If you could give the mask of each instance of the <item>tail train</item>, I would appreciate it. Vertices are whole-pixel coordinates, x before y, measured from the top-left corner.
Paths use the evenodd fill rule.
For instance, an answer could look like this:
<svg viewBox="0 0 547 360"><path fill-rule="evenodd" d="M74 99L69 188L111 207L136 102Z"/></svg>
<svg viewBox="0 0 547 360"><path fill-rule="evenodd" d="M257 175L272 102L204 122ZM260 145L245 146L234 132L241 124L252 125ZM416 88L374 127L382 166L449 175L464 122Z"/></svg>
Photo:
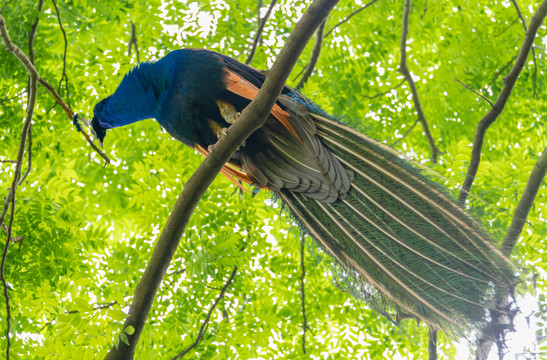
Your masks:
<svg viewBox="0 0 547 360"><path fill-rule="evenodd" d="M514 283L513 271L510 263L493 245L491 236L434 183L406 164L394 150L321 115L311 114L317 127L317 134L321 141L354 176L350 189L345 198L332 203L319 202L303 195L283 189L278 192L281 199L299 221L321 245L330 254L352 274L356 274L376 289L382 303L393 305L400 310L432 325L447 328L468 329L470 325L483 322L487 316L486 311L490 304L489 298L494 286L508 288Z"/></svg>

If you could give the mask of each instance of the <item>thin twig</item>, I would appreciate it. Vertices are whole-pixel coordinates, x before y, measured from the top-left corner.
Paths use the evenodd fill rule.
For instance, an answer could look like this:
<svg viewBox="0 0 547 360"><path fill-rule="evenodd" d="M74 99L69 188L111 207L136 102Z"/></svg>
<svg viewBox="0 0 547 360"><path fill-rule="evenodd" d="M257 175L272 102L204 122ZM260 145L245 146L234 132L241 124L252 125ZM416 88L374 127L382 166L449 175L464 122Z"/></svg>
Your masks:
<svg viewBox="0 0 547 360"><path fill-rule="evenodd" d="M357 294L353 291L350 291L344 288L338 281L334 276L333 278L333 282L335 286L336 287L341 291L344 293L351 295L353 299L355 299L359 308L361 314L365 319L365 315L361 306L360 296L361 298L362 294Z"/></svg>
<svg viewBox="0 0 547 360"><path fill-rule="evenodd" d="M404 84L406 80L404 78L400 83L391 88L386 91L371 96L365 95L364 98L368 99L372 99L380 97L386 95L392 91L398 88Z"/></svg>
<svg viewBox="0 0 547 360"><path fill-rule="evenodd" d="M305 264L304 260L305 248L305 236L306 235L302 234L301 239L301 267L302 271L301 278L301 296L302 314L303 318L302 329L302 345L303 353L306 354L306 337L307 321L305 309L305 288L304 284L305 276Z"/></svg>
<svg viewBox="0 0 547 360"><path fill-rule="evenodd" d="M312 74L319 58L322 46L324 29L326 24L326 18L316 31L314 44L311 56L309 61L305 68L304 74L298 83L295 88L298 89L305 85L309 78Z"/></svg>
<svg viewBox="0 0 547 360"><path fill-rule="evenodd" d="M443 153L436 146L420 102L416 86L408 68L407 61L407 55L406 51L410 13L411 9L411 0L405 0L404 7L402 25L402 30L400 50L401 52L400 68L399 70L403 75L408 83L411 90L413 99L420 123L421 123L432 153L432 162L436 164L438 155Z"/></svg>
<svg viewBox="0 0 547 360"><path fill-rule="evenodd" d="M455 79L455 81L456 81L466 88L474 93L488 102L488 104L492 107L494 107L494 104L487 98L475 90L458 79Z"/></svg>
<svg viewBox="0 0 547 360"><path fill-rule="evenodd" d="M4 274L5 263L7 255L8 248L10 243L12 227L14 218L14 214L15 202L14 195L11 198L11 215L8 227L6 239L5 244L2 255L2 259L0 265L0 279L2 283L3 287L3 291L5 300L6 314L6 360L10 360L10 351L11 341L10 337L11 319L11 308L9 299L9 295L7 283Z"/></svg>
<svg viewBox="0 0 547 360"><path fill-rule="evenodd" d="M271 14L273 9L276 4L277 0L272 0L272 1L265 15L259 22L259 26L252 43L251 51L245 63L245 64L250 65L252 62L261 37L266 23Z"/></svg>
<svg viewBox="0 0 547 360"><path fill-rule="evenodd" d="M20 95L15 95L15 96L7 98L1 99L0 100L0 105L4 104L5 103L9 103L20 97Z"/></svg>
<svg viewBox="0 0 547 360"><path fill-rule="evenodd" d="M65 311L65 314L70 314L87 313L94 312L100 310L109 308L119 303L116 301L109 302L111 303L98 304L90 310L86 311L73 310L71 311ZM52 320L47 322L38 330L38 333L41 333L46 327L51 325L54 323L55 319Z"/></svg>
<svg viewBox="0 0 547 360"><path fill-rule="evenodd" d="M393 143L389 146L391 147L393 147L395 146L407 136L415 127L419 122L419 119L417 119L411 127L404 133L402 137L398 139Z"/></svg>
<svg viewBox="0 0 547 360"><path fill-rule="evenodd" d="M537 97L536 85L537 81L537 67L536 54L533 45L531 49L532 53L534 65L533 84L533 91L534 97L538 98ZM511 0L511 1L515 7L515 8L523 26L525 32L526 34L528 30L527 26L526 21L520 9L516 0Z"/></svg>
<svg viewBox="0 0 547 360"><path fill-rule="evenodd" d="M2 14L4 10L7 6L8 5L12 2L14 1L12 0L8 0L2 7L1 9L0 7L0 14Z"/></svg>
<svg viewBox="0 0 547 360"><path fill-rule="evenodd" d="M14 160L0 160L0 163L16 163L16 161Z"/></svg>
<svg viewBox="0 0 547 360"><path fill-rule="evenodd" d="M511 66L515 60L517 58L518 54L514 56L513 56L511 60L508 62L495 74L494 75L489 85L492 85L498 78L507 68Z"/></svg>
<svg viewBox="0 0 547 360"><path fill-rule="evenodd" d="M137 63L140 63L139 51L137 41L136 32L136 28L131 19L130 21L131 33L129 42L128 43L128 47L127 56L131 56L131 49L134 44L137 59Z"/></svg>
<svg viewBox="0 0 547 360"><path fill-rule="evenodd" d="M220 301L224 296L227 289L232 282L238 269L237 266L235 266L228 280L227 280L220 293L211 307L208 312L205 320L202 324L199 331L195 341L187 348L183 352L176 356L171 359L173 360L179 359L184 356L195 347L197 346L202 339L209 322L212 313Z"/></svg>
<svg viewBox="0 0 547 360"><path fill-rule="evenodd" d="M100 310L104 309L109 308L119 303L116 301L111 301L113 302L102 304L97 304L97 305L93 307L92 311Z"/></svg>
<svg viewBox="0 0 547 360"><path fill-rule="evenodd" d="M334 30L343 24L349 21L352 17L356 15L368 7L372 5L379 0L373 0L368 3L364 5L360 8L353 12L341 21L332 27L324 36L325 38L329 36L333 31Z"/></svg>
<svg viewBox="0 0 547 360"><path fill-rule="evenodd" d="M61 30L63 34L64 42L63 65L62 76L60 80L59 81L58 90L56 91L60 92L61 87L63 79L65 79L66 94L67 98L67 102L69 107L71 106L70 101L70 97L68 85L68 78L66 72L66 60L68 43L66 33L63 27L61 19L59 10L55 0L51 0L55 8L59 25Z"/></svg>
<svg viewBox="0 0 547 360"><path fill-rule="evenodd" d="M547 14L547 0L544 0L531 18L530 24L517 58L509 74L503 79L504 85L499 96L490 110L478 123L474 141L470 164L465 178L459 194L458 201L464 204L476 176L481 158L482 148L486 131L497 119L503 110L508 100L514 86L525 64L531 49L538 30Z"/></svg>
<svg viewBox="0 0 547 360"><path fill-rule="evenodd" d="M40 75L28 58L11 40L7 29L5 19L0 14L0 36L3 40L6 50L14 54L26 68L30 75L36 77L37 81L49 91L53 95L57 102L63 109L71 121L74 117L74 113L66 103L62 99L54 88L44 79ZM90 136L82 129L81 133L85 138L94 151L96 151L104 160L108 165L111 161L107 155L96 146Z"/></svg>
<svg viewBox="0 0 547 360"><path fill-rule="evenodd" d="M263 2L263 0L258 0L257 3L257 9L256 7L257 13L257 33L260 28L261 24L261 10ZM260 36L259 45L262 45L263 41L262 42L263 38L261 37Z"/></svg>
<svg viewBox="0 0 547 360"><path fill-rule="evenodd" d="M423 19L425 17L428 7L428 2L429 1L425 0L424 9L422 14L420 18Z"/></svg>

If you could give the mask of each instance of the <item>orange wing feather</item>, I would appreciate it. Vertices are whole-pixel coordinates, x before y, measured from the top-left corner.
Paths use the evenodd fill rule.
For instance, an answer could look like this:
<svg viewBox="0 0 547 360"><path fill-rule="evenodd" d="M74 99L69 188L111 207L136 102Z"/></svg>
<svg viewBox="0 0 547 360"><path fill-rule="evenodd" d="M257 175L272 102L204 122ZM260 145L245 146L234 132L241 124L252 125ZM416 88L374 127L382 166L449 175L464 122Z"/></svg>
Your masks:
<svg viewBox="0 0 547 360"><path fill-rule="evenodd" d="M248 189L245 188L238 182L235 180L237 179L249 184L253 184L255 182L244 172L243 172L240 166L231 162L229 162L222 167L221 173L232 182L243 190L248 192ZM199 144L195 146L196 150L206 157L209 153L209 151ZM261 188L268 189L267 187L263 187Z"/></svg>
<svg viewBox="0 0 547 360"><path fill-rule="evenodd" d="M226 75L225 80L226 82L227 90L245 98L249 100L253 100L259 90L256 86L251 83L230 70L226 69ZM277 104L274 105L270 113L282 123L285 128L301 142L303 142L298 132L290 120L290 115Z"/></svg>

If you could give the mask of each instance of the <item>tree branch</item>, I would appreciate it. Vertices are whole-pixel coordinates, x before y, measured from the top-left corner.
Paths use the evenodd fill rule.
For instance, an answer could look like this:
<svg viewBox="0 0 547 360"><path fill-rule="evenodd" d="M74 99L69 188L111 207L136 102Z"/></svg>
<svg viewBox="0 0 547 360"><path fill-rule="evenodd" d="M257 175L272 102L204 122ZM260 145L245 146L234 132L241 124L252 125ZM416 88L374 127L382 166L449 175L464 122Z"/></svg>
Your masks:
<svg viewBox="0 0 547 360"><path fill-rule="evenodd" d="M174 360L179 359L184 356L195 347L197 346L202 339L209 322L212 313L220 301L224 296L227 289L232 282L238 269L236 265L229 278L224 285L215 301L209 310L207 315L199 331L195 341L187 348L183 352L176 356L171 359Z"/></svg>
<svg viewBox="0 0 547 360"><path fill-rule="evenodd" d="M13 2L13 0L9 0L5 2L0 9L0 14L2 14L5 8L12 2Z"/></svg>
<svg viewBox="0 0 547 360"><path fill-rule="evenodd" d="M61 87L63 79L64 78L65 79L65 83L67 99L68 107L70 107L70 97L68 85L68 78L66 72L66 64L67 48L68 44L65 30L64 29L62 24L60 15L58 7L55 0L51 0L55 8L59 25L61 30L63 34L64 42L63 64L63 68L62 75L59 81L58 90L56 91L60 92Z"/></svg>
<svg viewBox="0 0 547 360"><path fill-rule="evenodd" d="M547 170L547 147L546 147L536 163L520 200L516 208L509 228L503 240L501 247L501 251L507 256L511 254L518 239L521 233L538 191L545 177Z"/></svg>
<svg viewBox="0 0 547 360"><path fill-rule="evenodd" d="M301 296L302 314L303 318L302 329L303 333L302 334L302 345L303 353L306 354L306 337L307 321L305 309L305 287L304 283L305 277L305 264L304 260L305 256L305 236L306 235L302 234L301 239L301 267L302 271L301 278Z"/></svg>
<svg viewBox="0 0 547 360"><path fill-rule="evenodd" d="M519 55L514 55L511 60L504 65L499 71L495 73L491 80L489 85L492 85L497 79L515 60L518 56Z"/></svg>
<svg viewBox="0 0 547 360"><path fill-rule="evenodd" d="M11 239L12 227L14 218L15 198L16 189L19 182L23 160L24 160L25 145L27 137L27 134L31 124L35 105L37 86L36 77L31 76L29 97L26 117L23 126L21 134L16 166L11 186L8 193L2 214L0 214L0 224L3 224L10 202L11 204L11 215L8 227L8 230L0 264L0 279L3 285L6 308L6 319L7 323L6 336L7 342L6 355L6 359L9 360L10 356L10 334L11 316L7 283L4 274L4 270L9 244Z"/></svg>
<svg viewBox="0 0 547 360"><path fill-rule="evenodd" d="M512 221L504 238L501 246L501 250L504 255L510 256L522 231L529 213L547 172L547 146L536 163L519 202L513 215ZM477 342L476 360L486 360L495 341L494 337L486 331L483 331ZM506 320L504 315L498 311L491 314L492 319L487 329L494 329L498 328L505 329ZM496 309L505 309L509 304L509 298L508 294L500 294Z"/></svg>
<svg viewBox="0 0 547 360"><path fill-rule="evenodd" d="M536 85L537 81L537 67L536 54L533 45L531 49L533 58L534 65L533 86L533 91L534 97L538 98L537 97ZM527 26L526 21L520 9L516 0L511 0L511 1L515 7L515 8L523 26L525 33L526 34L528 30Z"/></svg>
<svg viewBox="0 0 547 360"><path fill-rule="evenodd" d="M372 5L379 0L373 0L368 3L364 5L360 8L357 10L353 12L344 19L332 27L324 36L324 38L328 37L334 30L343 24L349 21L352 17L356 15L368 7Z"/></svg>
<svg viewBox="0 0 547 360"><path fill-rule="evenodd" d="M251 49L251 51L245 63L245 64L250 65L252 62L257 48L264 29L266 23L271 14L274 7L277 1L278 0L272 0L272 1L265 15L262 19L259 20L259 26L255 35Z"/></svg>
<svg viewBox="0 0 547 360"><path fill-rule="evenodd" d="M458 79L455 79L455 81L456 81L466 88L474 93L483 99L488 102L488 104L492 107L494 107L494 104L487 98L475 90Z"/></svg>
<svg viewBox="0 0 547 360"><path fill-rule="evenodd" d="M2 255L0 266L0 279L2 283L3 287L3 291L5 300L6 314L6 360L10 360L10 350L11 342L10 338L11 318L11 309L9 299L9 294L6 280L4 274L5 263L7 255L7 251L10 243L12 227L14 216L15 200L13 195L10 200L11 204L11 215L8 227L5 244Z"/></svg>
<svg viewBox="0 0 547 360"><path fill-rule="evenodd" d="M402 137L396 140L395 142L390 145L390 147L394 147L395 146L407 136L415 127L419 122L419 119L417 119L411 127L404 133Z"/></svg>
<svg viewBox="0 0 547 360"><path fill-rule="evenodd" d="M368 99L372 99L380 97L385 95L398 88L403 85L406 80L402 80L399 84L396 85L384 92L376 94L371 96L365 95L364 98Z"/></svg>
<svg viewBox="0 0 547 360"><path fill-rule="evenodd" d="M306 44L317 28L337 2L337 0L315 0L310 6L291 33L273 66L267 73L265 82L255 98L243 111L240 118L230 128L227 135L219 140L212 150L192 176L186 183L157 241L152 256L136 289L134 295L124 327L132 326L136 331L128 337L130 345L122 343L117 349L113 347L105 359L131 359L134 355L135 348L152 305L157 290L175 252L190 217L198 202L221 169L227 161L249 135L262 126L270 112L289 74Z"/></svg>
<svg viewBox="0 0 547 360"><path fill-rule="evenodd" d="M402 30L400 50L401 51L400 70L408 83L411 90L413 99L420 123L421 123L428 142L432 153L432 162L436 163L438 155L442 153L436 146L430 131L429 126L422 108L415 83L408 68L407 61L407 55L406 51L410 13L411 9L411 0L405 0L404 7L402 25Z"/></svg>
<svg viewBox="0 0 547 360"><path fill-rule="evenodd" d="M503 110L508 100L514 86L525 64L531 49L538 30L542 23L547 13L547 0L544 0L531 18L530 24L517 58L509 74L503 79L504 85L499 96L490 110L479 122L476 130L471 159L466 176L459 194L458 201L464 204L475 178L479 166L484 138L486 131L497 119Z"/></svg>
<svg viewBox="0 0 547 360"><path fill-rule="evenodd" d="M428 4L427 0L425 0L424 9L422 14L420 18L423 19L425 16L427 11L428 5Z"/></svg>
<svg viewBox="0 0 547 360"><path fill-rule="evenodd" d="M30 75L35 77L39 83L47 89L53 96L71 120L74 118L74 113L66 103L62 99L53 87L44 79L40 75L29 59L10 39L6 24L4 17L0 14L0 37L2 38L5 47L7 51L12 53L19 59ZM90 136L82 129L82 133L91 147L105 160L107 164L111 162L107 155L96 146Z"/></svg>
<svg viewBox="0 0 547 360"><path fill-rule="evenodd" d="M315 40L310 59L308 63L305 68L304 74L298 83L295 88L298 89L305 85L309 78L312 74L319 58L322 46L324 29L326 24L326 18L318 28L316 32Z"/></svg>
<svg viewBox="0 0 547 360"><path fill-rule="evenodd" d="M27 135L28 144L27 147L27 168L25 172L21 177L18 182L17 186L18 186L22 185L25 180L30 173L32 165L32 123L31 123L28 130Z"/></svg>
<svg viewBox="0 0 547 360"><path fill-rule="evenodd" d="M131 19L130 23L131 31L130 39L128 43L128 47L127 56L131 56L131 49L134 44L137 59L137 63L140 63L139 51L137 42L136 33L136 28L134 24Z"/></svg>
<svg viewBox="0 0 547 360"><path fill-rule="evenodd" d="M436 360L437 358L437 347L438 333L437 329L433 328L434 327L429 326L429 330L428 349L428 356L429 360Z"/></svg>

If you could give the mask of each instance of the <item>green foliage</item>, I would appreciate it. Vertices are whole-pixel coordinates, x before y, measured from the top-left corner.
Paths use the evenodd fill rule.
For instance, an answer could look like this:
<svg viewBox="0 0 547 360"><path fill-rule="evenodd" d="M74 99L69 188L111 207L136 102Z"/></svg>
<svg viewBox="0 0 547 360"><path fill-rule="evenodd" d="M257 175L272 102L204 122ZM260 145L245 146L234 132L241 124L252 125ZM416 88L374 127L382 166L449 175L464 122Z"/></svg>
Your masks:
<svg viewBox="0 0 547 360"><path fill-rule="evenodd" d="M104 145L116 164L105 167L43 87L39 86L34 123L32 169L17 193L13 234L25 240L9 246L5 270L11 298L11 357L45 359L102 358L114 344L126 343L134 328L121 329L136 285L149 259L156 240L182 187L201 161L201 156L172 139L152 120L108 132ZM197 206L159 292L136 350L141 359L166 359L180 353L195 340L202 322L235 265L240 269L214 314L201 343L190 352L189 358L370 358L426 358L428 328L406 319L396 326L335 285L331 259L319 251L310 239L306 239L306 356L301 351L300 236L289 218L275 206L268 205L269 193L239 195L232 183L220 176ZM476 124L489 109L489 104L456 82L456 78L495 101L525 34L511 1L428 1L413 1L409 32L408 66L416 79L419 95L437 145L444 153L437 165L430 164L428 144L419 125L395 147L433 168L446 186L456 191L466 173ZM179 47L206 47L245 61L258 25L256 1L134 1L62 0L57 2L68 43L66 67L68 90L62 82L60 93L65 100L68 92L73 110L90 117L95 102L113 92L125 72L137 64L135 49L127 56L131 20L136 26L140 60L154 60ZM326 36L318 66L302 91L331 114L343 116L343 121L389 144L400 138L417 119L407 83L391 91L403 78L398 71L403 0L380 0ZM487 132L481 165L469 200L473 212L497 238L502 239L537 157L547 145L545 89L547 85L545 51L547 31L544 24L536 41L537 80L531 56L501 116ZM52 3L45 1L42 13L37 12L35 1L21 0L8 3L3 12L12 41L28 54L29 34L38 14L40 21L34 45L37 71L56 88L62 76L64 41ZM0 45L0 160L16 159L27 94L27 73L17 59ZM545 292L546 253L547 215L546 186L542 187L514 253L515 262L524 269L525 287L538 267L537 293ZM265 70L272 62L307 3L302 1L280 1L267 25L252 65ZM326 31L360 7L360 2L341 2L328 19ZM0 187L5 191L11 183L15 164L0 163ZM440 336L440 352L443 358L454 358L454 341ZM0 305L0 352L5 352L6 309ZM312 52L309 44L290 79L292 85ZM528 23L538 2L518 0ZM546 301L542 294L540 318L544 320ZM262 3L263 12L270 3Z"/></svg>

